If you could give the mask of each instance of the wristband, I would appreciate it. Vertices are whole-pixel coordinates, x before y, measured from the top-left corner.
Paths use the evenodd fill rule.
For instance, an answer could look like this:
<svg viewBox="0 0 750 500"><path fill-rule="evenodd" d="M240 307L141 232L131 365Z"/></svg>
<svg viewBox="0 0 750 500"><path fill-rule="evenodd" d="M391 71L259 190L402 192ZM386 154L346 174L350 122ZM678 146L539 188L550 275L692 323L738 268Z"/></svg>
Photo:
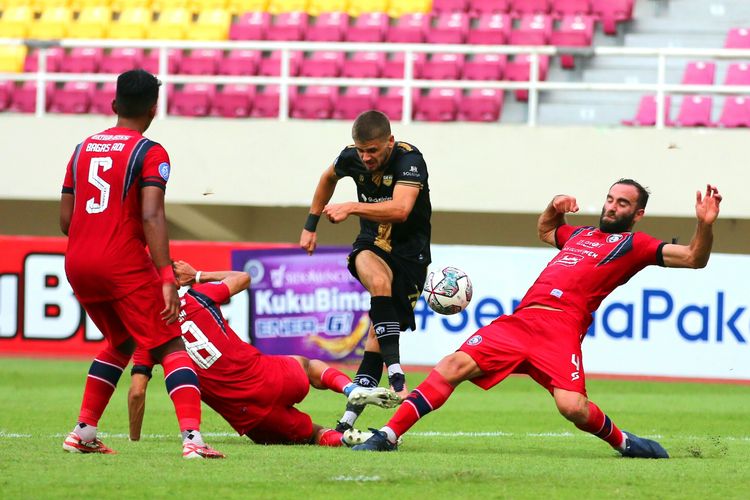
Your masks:
<svg viewBox="0 0 750 500"><path fill-rule="evenodd" d="M175 276L174 271L171 265L167 265L159 268L159 275L161 279L162 283L167 283L177 285L177 281Z"/></svg>
<svg viewBox="0 0 750 500"><path fill-rule="evenodd" d="M201 282L200 280L202 272L201 271L197 271L195 275L195 279L194 280L196 284L199 284Z"/></svg>
<svg viewBox="0 0 750 500"><path fill-rule="evenodd" d="M304 229L311 232L315 232L321 215L312 214L314 213L309 213L305 222Z"/></svg>

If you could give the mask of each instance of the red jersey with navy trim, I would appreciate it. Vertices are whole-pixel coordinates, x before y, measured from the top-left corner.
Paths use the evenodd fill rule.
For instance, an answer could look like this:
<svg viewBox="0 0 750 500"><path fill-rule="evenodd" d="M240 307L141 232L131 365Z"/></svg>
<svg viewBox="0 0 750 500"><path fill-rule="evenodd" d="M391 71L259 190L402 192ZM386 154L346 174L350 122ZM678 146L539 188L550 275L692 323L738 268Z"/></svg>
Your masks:
<svg viewBox="0 0 750 500"><path fill-rule="evenodd" d="M142 222L141 188L151 185L165 190L170 171L169 157L162 146L144 137L135 130L119 127L114 127L89 137L77 146L68 164L62 192L74 195L74 209L70 226L65 265L68 279L77 297L83 301L96 301L118 299L148 282L160 279L154 265L147 252Z"/></svg>
<svg viewBox="0 0 750 500"><path fill-rule="evenodd" d="M665 243L642 232L606 233L594 227L562 225L555 232L556 244L560 251L548 264L519 304L518 309L534 304L560 309L569 313L580 320L582 335L591 323L592 314L610 293L648 265L663 265L662 248Z"/></svg>

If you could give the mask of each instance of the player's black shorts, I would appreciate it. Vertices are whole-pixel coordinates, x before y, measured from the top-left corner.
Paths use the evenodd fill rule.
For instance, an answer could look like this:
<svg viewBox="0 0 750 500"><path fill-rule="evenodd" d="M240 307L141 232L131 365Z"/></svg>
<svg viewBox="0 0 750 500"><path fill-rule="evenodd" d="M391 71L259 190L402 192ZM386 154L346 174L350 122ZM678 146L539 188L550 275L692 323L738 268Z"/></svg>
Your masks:
<svg viewBox="0 0 750 500"><path fill-rule="evenodd" d="M388 253L374 245L359 245L348 255L348 270L359 281L355 263L356 256L363 250L369 250L373 252L385 261L392 271L393 275L392 290L392 298L402 332L407 329L416 330L416 325L414 313L414 308L423 288L427 272L427 266L418 265Z"/></svg>

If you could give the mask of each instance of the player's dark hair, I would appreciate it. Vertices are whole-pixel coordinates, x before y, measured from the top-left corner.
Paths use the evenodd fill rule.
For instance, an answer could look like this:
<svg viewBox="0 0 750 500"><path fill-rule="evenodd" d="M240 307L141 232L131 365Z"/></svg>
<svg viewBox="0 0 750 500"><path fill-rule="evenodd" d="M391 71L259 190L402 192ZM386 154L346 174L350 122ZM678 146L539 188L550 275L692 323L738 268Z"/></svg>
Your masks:
<svg viewBox="0 0 750 500"><path fill-rule="evenodd" d="M391 135L391 131L389 119L384 113L374 110L362 112L355 120L352 127L352 137L355 142L367 142L379 139L388 139Z"/></svg>
<svg viewBox="0 0 750 500"><path fill-rule="evenodd" d="M638 192L637 209L645 209L649 198L650 194L649 190L636 181L632 179L626 178L621 178L613 184L613 186L619 184L628 185L632 186L636 188Z"/></svg>
<svg viewBox="0 0 750 500"><path fill-rule="evenodd" d="M145 116L156 102L158 98L159 87L161 83L155 76L148 72L141 69L136 69L125 72L119 75L117 80L116 93L115 99L118 115L127 118L139 118Z"/></svg>

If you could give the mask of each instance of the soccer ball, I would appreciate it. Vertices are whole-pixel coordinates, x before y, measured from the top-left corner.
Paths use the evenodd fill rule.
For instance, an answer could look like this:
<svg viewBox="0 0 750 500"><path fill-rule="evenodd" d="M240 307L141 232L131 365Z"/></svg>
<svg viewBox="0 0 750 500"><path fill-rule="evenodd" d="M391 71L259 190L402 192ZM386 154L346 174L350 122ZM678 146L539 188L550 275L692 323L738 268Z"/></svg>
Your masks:
<svg viewBox="0 0 750 500"><path fill-rule="evenodd" d="M466 273L455 267L446 267L437 272L430 272L424 286L424 291L426 296L426 300L431 309L440 314L446 315L450 315L458 313L464 310L471 300L473 292L472 284Z"/></svg>

